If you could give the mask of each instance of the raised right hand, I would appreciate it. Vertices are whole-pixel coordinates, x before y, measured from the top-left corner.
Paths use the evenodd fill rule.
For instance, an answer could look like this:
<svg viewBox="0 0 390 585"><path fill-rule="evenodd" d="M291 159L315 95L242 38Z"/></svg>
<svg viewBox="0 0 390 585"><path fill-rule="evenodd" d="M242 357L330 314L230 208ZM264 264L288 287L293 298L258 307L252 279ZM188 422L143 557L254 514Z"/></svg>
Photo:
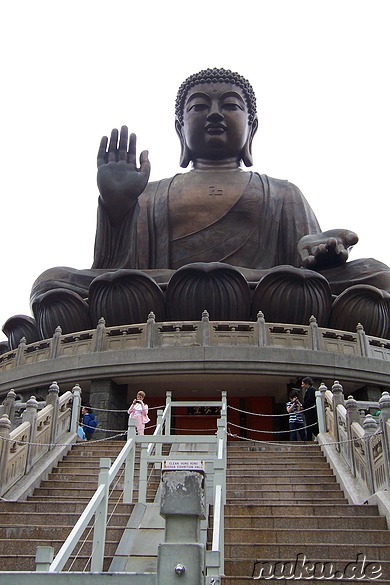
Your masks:
<svg viewBox="0 0 390 585"><path fill-rule="evenodd" d="M143 151L140 156L140 168L136 164L136 135L131 133L128 147L128 127L122 125L118 142L118 130L113 128L109 142L106 136L102 138L98 152L97 161L98 170L97 181L99 192L104 205L111 219L121 221L128 211L133 207L136 200L144 190L148 182L150 173L150 163L148 157L148 151Z"/></svg>

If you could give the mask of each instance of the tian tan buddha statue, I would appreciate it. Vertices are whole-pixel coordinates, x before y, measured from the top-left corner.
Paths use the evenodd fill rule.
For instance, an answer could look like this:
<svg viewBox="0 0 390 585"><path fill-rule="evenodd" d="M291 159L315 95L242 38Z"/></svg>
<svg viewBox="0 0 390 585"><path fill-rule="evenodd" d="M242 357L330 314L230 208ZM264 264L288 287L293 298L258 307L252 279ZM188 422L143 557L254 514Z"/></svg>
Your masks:
<svg viewBox="0 0 390 585"><path fill-rule="evenodd" d="M154 312L157 320L200 320L203 310L208 310L211 320L255 320L260 309L268 322L307 324L313 314L319 325L353 332L360 322L368 334L389 338L390 268L376 260L366 259L347 262L350 249L359 240L355 233L346 229L335 229L322 233L314 213L298 188L287 181L244 170L241 166L252 167L252 142L258 127L255 95L249 82L237 73L222 69L207 69L191 76L179 87L175 111L175 124L181 147L180 167L193 166L189 172L155 182L149 182L150 165L147 151L141 152L137 167L136 138L125 126L102 139L98 153L98 215L93 267L84 271L58 266L45 272L33 283L31 304L34 317L14 316L3 326L11 347L15 347L24 334L28 342L50 337L58 325L67 333L93 328L102 316L108 326L145 322L150 311Z"/></svg>

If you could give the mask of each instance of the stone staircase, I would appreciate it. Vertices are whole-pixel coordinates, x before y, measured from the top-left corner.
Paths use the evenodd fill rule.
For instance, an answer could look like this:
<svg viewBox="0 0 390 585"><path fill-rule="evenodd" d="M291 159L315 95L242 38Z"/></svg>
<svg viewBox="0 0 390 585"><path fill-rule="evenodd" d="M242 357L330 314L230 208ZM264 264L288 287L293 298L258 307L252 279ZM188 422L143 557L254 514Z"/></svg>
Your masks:
<svg viewBox="0 0 390 585"><path fill-rule="evenodd" d="M88 442L75 445L48 477L25 502L14 502L0 501L0 571L26 571L35 570L35 554L38 545L53 545L56 554L74 526L97 487L100 458L109 456L113 462L124 445L124 441L110 440L101 442ZM133 504L123 504L121 498L123 481L119 480L116 486L114 481L110 492L104 568L107 572L133 508ZM83 537L86 541L76 559L72 556L64 570L80 571L89 570L89 561L93 536L93 532L88 529ZM160 479L159 474L150 478L148 484L147 500L153 501ZM139 448L136 452L134 500L138 497ZM80 549L77 544L75 553Z"/></svg>
<svg viewBox="0 0 390 585"><path fill-rule="evenodd" d="M298 583L317 583L321 580L331 584L358 581L362 583L390 583L390 532L375 506L365 505L356 506L348 504L318 446L304 443L280 443L230 442L228 446L227 503L225 510L225 575L221 585L247 585L255 582L280 583L284 577ZM123 440L77 444L25 502L0 502L0 571L34 571L37 545L52 545L57 553L96 489L100 457L110 457L113 461L123 446ZM104 571L109 571L134 506L121 503L121 479L111 490ZM79 553L70 559L66 569L74 571L88 571L92 537L87 530L84 536L86 543ZM153 501L160 478L158 471L148 484L148 501ZM138 479L139 455L137 451L135 487ZM355 579L351 579L353 565L357 566ZM363 572L366 577L362 579L363 559L366 563ZM337 570L337 578L329 578Z"/></svg>
<svg viewBox="0 0 390 585"><path fill-rule="evenodd" d="M379 515L377 507L369 505L349 505L319 447L310 443L282 443L270 445L252 442L229 442L228 447L227 490L227 504L225 510L225 576L222 580L222 585L245 585L256 582L275 584L287 579L296 583L318 583L320 579L330 584L351 582L370 583L390 583L390 533L387 529L386 520ZM364 558L366 565L362 571Z"/></svg>

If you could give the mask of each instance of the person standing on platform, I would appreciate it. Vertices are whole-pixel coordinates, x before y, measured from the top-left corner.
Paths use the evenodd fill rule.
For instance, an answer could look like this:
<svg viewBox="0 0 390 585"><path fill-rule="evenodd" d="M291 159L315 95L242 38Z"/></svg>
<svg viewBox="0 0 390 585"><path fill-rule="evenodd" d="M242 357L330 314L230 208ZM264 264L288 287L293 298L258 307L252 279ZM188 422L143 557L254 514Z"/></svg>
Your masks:
<svg viewBox="0 0 390 585"><path fill-rule="evenodd" d="M306 441L306 435L304 427L305 425L302 412L303 408L298 398L298 391L296 390L291 391L289 397L290 399L286 406L289 416L290 441L298 441L298 434L301 441Z"/></svg>
<svg viewBox="0 0 390 585"><path fill-rule="evenodd" d="M144 435L145 424L149 422L150 420L148 416L148 405L144 403L145 395L144 391L139 391L136 396L136 399L134 399L128 411L130 418L135 420L137 433L139 435Z"/></svg>
<svg viewBox="0 0 390 585"><path fill-rule="evenodd" d="M91 440L95 431L97 425L97 421L90 407L82 407L82 418L81 425L84 432L87 440Z"/></svg>

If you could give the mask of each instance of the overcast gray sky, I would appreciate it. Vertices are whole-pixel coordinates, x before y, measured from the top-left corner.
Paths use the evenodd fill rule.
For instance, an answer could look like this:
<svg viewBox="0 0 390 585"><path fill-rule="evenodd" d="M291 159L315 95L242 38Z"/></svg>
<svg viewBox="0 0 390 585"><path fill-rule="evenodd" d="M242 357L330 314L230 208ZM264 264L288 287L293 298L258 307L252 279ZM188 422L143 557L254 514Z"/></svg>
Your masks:
<svg viewBox="0 0 390 585"><path fill-rule="evenodd" d="M0 291L0 326L14 314L29 314L29 292L34 279L47 268L58 265L88 268L92 264L97 205L96 154L101 136L125 123L137 134L139 150L149 149L153 180L178 173L179 143L174 130L174 101L178 86L189 75L206 67L222 67L238 71L251 81L257 96L260 127L254 143L254 170L292 181L302 190L315 212L323 230L342 227L353 229L361 237L350 258L375 257L390 265L388 217L389 180L388 175L390 120L388 0L249 0L241 5L219 0L149 2L82 0L62 2L21 0L4 4L1 13L2 94L1 105L1 187L2 281Z"/></svg>

